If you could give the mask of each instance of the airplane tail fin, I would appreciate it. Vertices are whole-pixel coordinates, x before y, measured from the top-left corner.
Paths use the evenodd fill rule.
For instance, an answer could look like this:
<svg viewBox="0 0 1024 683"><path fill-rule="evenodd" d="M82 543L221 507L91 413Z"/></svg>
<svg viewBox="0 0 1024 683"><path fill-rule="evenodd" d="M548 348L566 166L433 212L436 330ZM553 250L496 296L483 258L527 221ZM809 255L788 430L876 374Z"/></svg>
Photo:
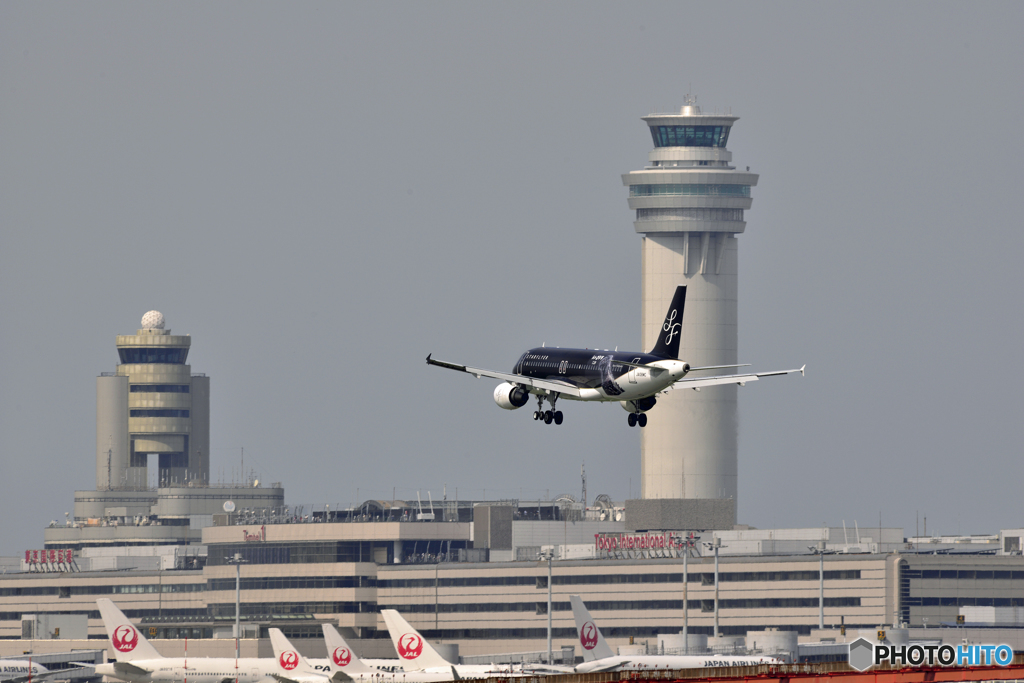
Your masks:
<svg viewBox="0 0 1024 683"><path fill-rule="evenodd" d="M355 679L360 674L374 674L379 672L366 665L351 649L336 628L331 624L324 623L322 627L327 649L328 660L332 673L341 671Z"/></svg>
<svg viewBox="0 0 1024 683"><path fill-rule="evenodd" d="M570 600L580 642L582 646L584 661L592 661L596 659L603 659L614 656L614 653L603 637L600 631L580 597L576 595L571 595Z"/></svg>
<svg viewBox="0 0 1024 683"><path fill-rule="evenodd" d="M676 289L664 321L659 332L656 344L650 354L676 360L678 356L686 293L686 285L679 285Z"/></svg>
<svg viewBox="0 0 1024 683"><path fill-rule="evenodd" d="M444 659L396 610L384 609L380 612L384 619L401 662L406 671L411 671L429 668L441 667L450 668L452 663Z"/></svg>
<svg viewBox="0 0 1024 683"><path fill-rule="evenodd" d="M117 662L128 662L136 660L160 659L164 657L149 643L138 629L109 599L99 598L97 603L103 622Z"/></svg>
<svg viewBox="0 0 1024 683"><path fill-rule="evenodd" d="M278 665L287 675L318 673L314 667L309 664L278 628L270 628L269 633L274 655Z"/></svg>

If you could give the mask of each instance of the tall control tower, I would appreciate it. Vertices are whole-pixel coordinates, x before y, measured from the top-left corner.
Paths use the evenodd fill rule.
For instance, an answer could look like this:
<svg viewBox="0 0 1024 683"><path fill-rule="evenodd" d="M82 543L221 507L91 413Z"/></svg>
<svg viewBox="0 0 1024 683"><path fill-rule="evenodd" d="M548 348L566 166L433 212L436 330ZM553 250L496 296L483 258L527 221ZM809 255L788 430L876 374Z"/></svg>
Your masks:
<svg viewBox="0 0 1024 683"><path fill-rule="evenodd" d="M105 373L97 378L97 489L101 491L144 489L148 488L148 455L157 455L159 487L209 485L209 378L204 375L192 375L186 361L191 342L190 336L171 335L160 312L148 311L135 335L117 335L116 342L120 362L115 373Z"/></svg>
<svg viewBox="0 0 1024 683"><path fill-rule="evenodd" d="M644 116L655 145L645 169L622 175L624 184L629 187L629 206L636 211L635 230L642 235L642 338L645 349L653 347L677 284L687 285L679 358L695 366L737 364L737 317L738 235L745 230L744 210L751 208L751 187L757 184L758 175L736 170L727 147L730 131L738 117L703 113L689 95L679 113ZM737 473L737 386L720 386L699 391L677 390L659 397L647 427L641 430L641 499L627 503L627 523L631 529L693 529L732 528L736 519Z"/></svg>

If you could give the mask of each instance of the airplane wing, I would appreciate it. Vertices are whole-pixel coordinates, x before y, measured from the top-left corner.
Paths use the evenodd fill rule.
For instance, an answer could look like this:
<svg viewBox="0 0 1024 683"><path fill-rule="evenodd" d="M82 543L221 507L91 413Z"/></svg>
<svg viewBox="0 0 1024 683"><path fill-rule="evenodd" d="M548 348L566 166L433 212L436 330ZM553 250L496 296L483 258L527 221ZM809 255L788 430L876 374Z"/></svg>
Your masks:
<svg viewBox="0 0 1024 683"><path fill-rule="evenodd" d="M684 377L668 387L662 392L678 389L691 389L698 390L703 387L719 385L738 384L742 386L749 382L756 381L763 377L782 375L799 372L803 377L806 365L798 369L792 369L759 373L737 374L709 377L692 378Z"/></svg>
<svg viewBox="0 0 1024 683"><path fill-rule="evenodd" d="M503 380L515 384L523 385L552 392L580 397L580 388L570 383L556 380L544 380L511 373L504 373L465 366L432 359L429 354L426 360L427 364L468 373L477 378L486 377Z"/></svg>
<svg viewBox="0 0 1024 683"><path fill-rule="evenodd" d="M151 671L128 662L113 662L114 670L119 673L129 674L143 676L152 673Z"/></svg>

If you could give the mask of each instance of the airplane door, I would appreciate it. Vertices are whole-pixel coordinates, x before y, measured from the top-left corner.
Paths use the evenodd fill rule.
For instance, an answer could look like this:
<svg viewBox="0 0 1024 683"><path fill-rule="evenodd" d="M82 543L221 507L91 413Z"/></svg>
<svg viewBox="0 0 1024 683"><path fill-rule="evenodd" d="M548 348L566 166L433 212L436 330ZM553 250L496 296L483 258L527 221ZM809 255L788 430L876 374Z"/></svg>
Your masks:
<svg viewBox="0 0 1024 683"><path fill-rule="evenodd" d="M636 367L631 365L627 374L629 383L633 384L637 384L636 373ZM640 358L636 358L631 362L635 363L639 363L641 359Z"/></svg>

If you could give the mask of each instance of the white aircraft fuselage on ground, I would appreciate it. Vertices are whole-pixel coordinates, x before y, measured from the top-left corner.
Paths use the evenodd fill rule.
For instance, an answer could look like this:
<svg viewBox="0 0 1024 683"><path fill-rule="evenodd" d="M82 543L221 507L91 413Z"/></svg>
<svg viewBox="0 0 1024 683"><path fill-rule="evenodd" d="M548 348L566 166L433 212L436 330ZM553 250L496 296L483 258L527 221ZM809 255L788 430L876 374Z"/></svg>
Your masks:
<svg viewBox="0 0 1024 683"><path fill-rule="evenodd" d="M133 683L180 683L184 681L192 683L278 683L272 675L278 672L278 665L275 659L240 658L162 657L122 612L108 599L98 599L97 603L115 656L115 661L95 666L96 674L109 676Z"/></svg>
<svg viewBox="0 0 1024 683"><path fill-rule="evenodd" d="M598 671L635 671L676 670L694 668L708 668L732 666L754 666L768 664L783 664L782 660L776 658L759 656L673 655L616 655L608 644L579 596L571 595L570 600L576 624L579 641L583 651L584 662L576 666L577 673L586 673Z"/></svg>

